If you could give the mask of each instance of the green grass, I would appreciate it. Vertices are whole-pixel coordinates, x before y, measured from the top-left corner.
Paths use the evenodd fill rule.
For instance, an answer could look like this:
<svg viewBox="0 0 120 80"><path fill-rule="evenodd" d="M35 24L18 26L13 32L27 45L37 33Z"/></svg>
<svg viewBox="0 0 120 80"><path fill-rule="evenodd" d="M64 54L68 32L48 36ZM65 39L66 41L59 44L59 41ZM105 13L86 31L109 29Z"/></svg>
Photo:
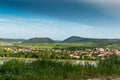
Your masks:
<svg viewBox="0 0 120 80"><path fill-rule="evenodd" d="M104 41L95 41L97 42L92 41L89 41L85 42L70 42L72 43L68 42L68 43L65 42L61 43L63 42L59 43L27 43L15 44L11 43L9 43L14 45L12 46L7 45L3 45L1 44L0 46L3 47L28 47L43 48L49 48L47 49L52 48L57 48L55 47L59 48L63 48L74 47L86 47L90 48L88 47L92 48L97 47L107 48L116 49L114 48L119 49L120 49L120 42L118 41L106 41L108 42Z"/></svg>
<svg viewBox="0 0 120 80"><path fill-rule="evenodd" d="M88 48L97 48L95 47L100 48L102 48L100 47L105 48L116 49L120 49L120 44L118 43L119 44L115 43L109 43L105 42L107 43L101 42L75 42L77 43L73 42L75 43L27 43L17 44L16 47L29 47L42 48L48 48L46 49L54 48L65 49L71 47L76 47L81 48L79 47Z"/></svg>
<svg viewBox="0 0 120 80"><path fill-rule="evenodd" d="M87 48L91 47L90 48L98 47L109 48L113 49L114 48L120 49L120 44L119 43L111 42L75 42L71 43L27 43L15 44L12 46L0 46L3 47L29 47L42 48L49 48L47 49L52 48L57 48L55 47L59 48L63 48L74 47L89 47Z"/></svg>
<svg viewBox="0 0 120 80"><path fill-rule="evenodd" d="M120 58L114 55L111 56L105 60L104 61L100 61L97 66L89 65L91 64L81 65L74 65L70 63L64 63L55 61L47 60L39 60L31 62L26 63L25 61L19 60L14 60L7 62L0 66L0 80L86 80L92 78L100 78L106 80L111 80L111 78L118 78L120 74L120 62L119 64Z"/></svg>
<svg viewBox="0 0 120 80"><path fill-rule="evenodd" d="M29 47L42 48L51 48L55 47L58 43L23 43L19 45L16 46L23 47Z"/></svg>
<svg viewBox="0 0 120 80"><path fill-rule="evenodd" d="M94 46L94 43L88 42L89 43L82 42L80 43L23 43L16 46L23 47L31 47L44 48L54 48L55 47L64 48L72 46L77 46L75 47L83 46L90 47Z"/></svg>

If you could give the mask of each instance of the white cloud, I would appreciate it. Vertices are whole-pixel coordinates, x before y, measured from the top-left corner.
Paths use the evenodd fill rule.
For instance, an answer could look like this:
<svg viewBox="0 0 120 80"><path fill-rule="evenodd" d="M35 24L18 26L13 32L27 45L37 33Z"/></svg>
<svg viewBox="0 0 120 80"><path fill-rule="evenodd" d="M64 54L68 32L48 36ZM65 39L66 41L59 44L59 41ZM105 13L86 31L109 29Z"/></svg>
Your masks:
<svg viewBox="0 0 120 80"><path fill-rule="evenodd" d="M55 21L54 21L47 19L29 18L24 18L14 17L10 17L8 18L1 18L0 21L1 21L0 24L0 36L3 37L18 38L27 38L34 37L40 35L48 36L52 35L57 34L58 30L55 26L54 28L53 25L57 22ZM5 21L5 23L1 22L4 21Z"/></svg>
<svg viewBox="0 0 120 80"><path fill-rule="evenodd" d="M12 17L14 18L2 18L1 21L4 20L8 22L5 23L1 22L0 25L0 37L11 38L28 38L35 37L39 35L41 35L55 39L62 40L60 39L64 39L70 36L76 36L96 38L115 38L119 37L120 31L119 33L120 28L118 27L119 28L111 27L113 28L103 27L105 28L101 27L91 26L84 24L80 24L71 22L59 21L54 20L33 18L34 19L30 18L18 18Z"/></svg>
<svg viewBox="0 0 120 80"><path fill-rule="evenodd" d="M120 17L120 0L83 0L81 1L86 2L94 5L98 7L98 9L99 9L105 13L113 16Z"/></svg>
<svg viewBox="0 0 120 80"><path fill-rule="evenodd" d="M92 28L91 26L84 25L76 23L70 22L65 22L48 19L44 19L32 18L22 18L16 17L12 17L10 18L4 18L0 19L5 21L6 19L6 23L0 23L0 27L3 27L1 28L0 29L0 33L1 31L0 36L3 37L18 38L27 38L34 37L40 35L41 35L53 38L54 39L60 39L68 37L74 35L80 35L85 32Z"/></svg>

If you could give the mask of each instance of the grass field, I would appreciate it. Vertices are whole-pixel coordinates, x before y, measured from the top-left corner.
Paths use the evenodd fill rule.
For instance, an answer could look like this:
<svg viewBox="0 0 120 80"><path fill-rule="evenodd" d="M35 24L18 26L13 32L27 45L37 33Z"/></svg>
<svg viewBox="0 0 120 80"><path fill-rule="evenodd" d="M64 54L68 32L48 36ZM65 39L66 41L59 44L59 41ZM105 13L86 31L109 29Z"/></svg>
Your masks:
<svg viewBox="0 0 120 80"><path fill-rule="evenodd" d="M90 42L86 43L84 42L80 42L82 43L23 43L16 46L23 47L31 47L44 48L54 48L55 47L64 48L72 46L76 46L77 47L81 46L90 47L95 46L95 44Z"/></svg>
<svg viewBox="0 0 120 80"><path fill-rule="evenodd" d="M0 80L84 80L93 79L97 78L101 80L110 80L114 78L119 78L120 76L120 65L119 61L120 61L119 57L113 56L110 57L112 58L109 58L103 61L101 61L95 66L89 64L81 65L76 65L69 63L65 63L49 60L38 60L31 62L26 62L23 60L14 60L7 62L6 62L2 65L0 65Z"/></svg>
<svg viewBox="0 0 120 80"><path fill-rule="evenodd" d="M99 43L101 42L79 42L75 43L25 43L14 45L17 47L29 47L42 48L49 48L47 49L54 48L63 48L74 47L78 48L76 47L90 48L105 48L116 49L120 49L120 44L118 43L110 42L106 43L108 42L104 43L105 42L101 43L103 42Z"/></svg>
<svg viewBox="0 0 120 80"><path fill-rule="evenodd" d="M105 48L109 48L114 49L112 48L116 49L114 48L119 49L120 49L120 42L115 42L113 41L109 42L111 41L106 42L102 41L104 42L91 42L87 41L89 42L74 42L68 43L64 42L58 43L24 43L18 44L6 43L8 44L5 43L0 44L1 47L14 47L12 48L17 47L27 47L42 48L48 48L46 49L55 48L61 48L76 47L80 47L91 48L100 47ZM13 44L11 45L7 45L9 44Z"/></svg>

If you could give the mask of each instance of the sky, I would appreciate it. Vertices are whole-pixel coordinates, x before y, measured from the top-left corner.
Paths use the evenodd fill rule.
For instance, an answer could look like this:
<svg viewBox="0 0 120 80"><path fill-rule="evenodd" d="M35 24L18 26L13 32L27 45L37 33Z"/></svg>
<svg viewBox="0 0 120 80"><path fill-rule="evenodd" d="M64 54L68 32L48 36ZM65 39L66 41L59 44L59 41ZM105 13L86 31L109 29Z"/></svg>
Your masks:
<svg viewBox="0 0 120 80"><path fill-rule="evenodd" d="M120 38L120 1L118 0L1 0L0 3L0 38L23 38L27 39L38 36L44 36L49 37L56 40L62 40L71 36L77 36L91 38Z"/></svg>

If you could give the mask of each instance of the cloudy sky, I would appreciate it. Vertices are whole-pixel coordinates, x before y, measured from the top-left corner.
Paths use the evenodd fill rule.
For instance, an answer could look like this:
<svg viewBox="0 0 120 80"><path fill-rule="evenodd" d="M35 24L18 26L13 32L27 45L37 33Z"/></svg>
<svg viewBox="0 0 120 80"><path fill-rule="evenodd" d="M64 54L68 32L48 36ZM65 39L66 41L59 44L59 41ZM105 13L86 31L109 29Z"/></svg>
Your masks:
<svg viewBox="0 0 120 80"><path fill-rule="evenodd" d="M58 39L62 40L70 36L77 36L95 38L120 38L120 1L118 0L1 0L0 3L0 37L3 38L26 38L26 39L40 35L45 36L58 40Z"/></svg>

